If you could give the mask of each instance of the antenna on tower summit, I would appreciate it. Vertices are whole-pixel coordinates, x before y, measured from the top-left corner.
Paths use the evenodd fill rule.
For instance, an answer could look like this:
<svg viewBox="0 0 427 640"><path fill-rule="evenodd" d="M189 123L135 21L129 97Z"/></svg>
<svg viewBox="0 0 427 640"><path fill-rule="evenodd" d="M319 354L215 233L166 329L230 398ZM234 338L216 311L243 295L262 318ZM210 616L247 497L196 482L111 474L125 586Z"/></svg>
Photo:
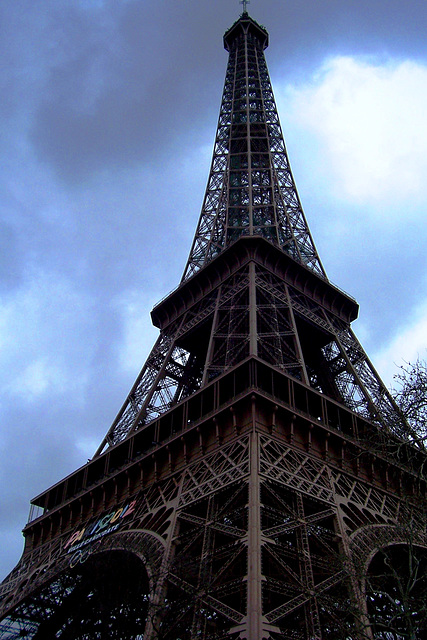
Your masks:
<svg viewBox="0 0 427 640"><path fill-rule="evenodd" d="M240 0L240 4L244 5L243 6L243 13L247 13L247 5L250 4L250 0Z"/></svg>

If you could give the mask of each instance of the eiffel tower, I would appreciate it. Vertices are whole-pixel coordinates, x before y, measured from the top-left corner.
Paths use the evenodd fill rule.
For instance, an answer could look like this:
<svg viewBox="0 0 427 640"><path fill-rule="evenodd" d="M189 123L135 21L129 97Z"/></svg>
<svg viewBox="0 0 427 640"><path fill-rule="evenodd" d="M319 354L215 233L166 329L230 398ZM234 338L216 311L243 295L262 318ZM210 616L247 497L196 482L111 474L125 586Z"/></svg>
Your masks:
<svg viewBox="0 0 427 640"><path fill-rule="evenodd" d="M0 586L0 640L18 638L186 640L339 639L369 640L382 637L371 618L373 602L381 609L381 594L394 589L380 573L379 550L393 549L396 563L408 547L426 548L425 485L417 470L425 460L419 450L402 440L403 421L394 402L351 329L359 308L354 299L329 282L307 225L289 163L264 55L269 33L248 15L245 2L242 14L223 37L229 55L211 167L198 226L180 285L152 309L152 322L161 331L147 361L92 460L32 500L32 515L24 529L25 547L21 561Z"/></svg>

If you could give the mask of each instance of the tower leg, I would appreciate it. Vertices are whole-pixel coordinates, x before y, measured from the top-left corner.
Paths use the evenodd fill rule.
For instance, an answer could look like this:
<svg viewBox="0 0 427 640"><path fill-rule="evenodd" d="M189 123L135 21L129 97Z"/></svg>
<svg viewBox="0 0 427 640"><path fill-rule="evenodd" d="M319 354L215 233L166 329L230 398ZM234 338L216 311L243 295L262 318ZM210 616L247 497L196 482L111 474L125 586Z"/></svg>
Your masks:
<svg viewBox="0 0 427 640"><path fill-rule="evenodd" d="M269 636L262 633L262 597L261 552L261 520L260 489L259 466L259 438L257 432L251 433L250 450L250 466L248 524L248 563L247 586L247 640L260 640Z"/></svg>

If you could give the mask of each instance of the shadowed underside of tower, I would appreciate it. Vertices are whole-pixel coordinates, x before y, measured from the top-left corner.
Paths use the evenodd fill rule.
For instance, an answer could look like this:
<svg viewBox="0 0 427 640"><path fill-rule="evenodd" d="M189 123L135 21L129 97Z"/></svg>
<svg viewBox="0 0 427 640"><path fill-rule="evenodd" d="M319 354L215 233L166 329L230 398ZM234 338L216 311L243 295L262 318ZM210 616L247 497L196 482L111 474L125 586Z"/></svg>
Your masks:
<svg viewBox="0 0 427 640"><path fill-rule="evenodd" d="M264 55L269 34L244 12L223 38L229 57L209 178L196 233L180 285L152 310L152 320L161 333L121 410L92 460L33 500L34 513L24 532L26 543L21 561L0 587L0 639L25 638L263 639L369 639L387 637L376 621L383 593L395 593L389 579L379 576L378 550L392 547L401 559L409 546L423 549L427 543L422 505L425 488L418 472L423 454L401 441L403 423L394 403L350 327L358 312L357 302L329 282L314 246L291 172ZM420 636L426 631L417 617Z"/></svg>

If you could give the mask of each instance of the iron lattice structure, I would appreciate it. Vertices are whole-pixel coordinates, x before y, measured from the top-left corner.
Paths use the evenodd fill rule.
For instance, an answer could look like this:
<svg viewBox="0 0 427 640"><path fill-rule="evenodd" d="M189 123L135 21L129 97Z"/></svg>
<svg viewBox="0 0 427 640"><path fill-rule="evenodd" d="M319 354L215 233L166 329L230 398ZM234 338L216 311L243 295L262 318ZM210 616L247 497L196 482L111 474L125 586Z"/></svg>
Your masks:
<svg viewBox="0 0 427 640"><path fill-rule="evenodd" d="M328 639L367 640L384 637L383 593L395 593L380 571L379 549L417 549L426 547L425 482L419 471L425 462L424 455L401 438L404 425L397 408L352 331L351 323L358 315L358 303L328 281L310 234L291 173L264 56L269 34L244 12L223 38L229 58L210 174L199 223L180 286L151 311L160 335L123 406L91 462L32 500L36 513L24 529L25 549L21 561L0 587L0 639L26 638L114 638L236 640ZM427 628L419 610L412 611L421 639Z"/></svg>
<svg viewBox="0 0 427 640"><path fill-rule="evenodd" d="M207 289L205 283L200 299L189 301L172 320L164 315L165 303L161 303L153 312L153 321L160 329L160 336L127 399L97 453L120 441L200 388L205 383L250 355L258 355L323 392L330 393L354 410L388 425L393 421L397 408L349 326L357 314L357 306L353 305L352 314L341 319L334 309L326 309L322 299L307 296L298 284L291 286L281 272L277 277L260 265L253 270L247 267ZM192 280L200 270L209 266L212 273L226 250L240 240L251 238L265 239L275 246L263 250L284 253L317 277L315 285L331 291L336 288L319 284L318 279L328 281L307 225L290 167L264 54L269 41L267 32L247 16L235 24L224 36L224 44L229 56L210 173L200 218L180 287L172 296L187 296L193 284ZM305 349L299 338L298 322L312 326L306 333L317 338L315 363L312 344Z"/></svg>

